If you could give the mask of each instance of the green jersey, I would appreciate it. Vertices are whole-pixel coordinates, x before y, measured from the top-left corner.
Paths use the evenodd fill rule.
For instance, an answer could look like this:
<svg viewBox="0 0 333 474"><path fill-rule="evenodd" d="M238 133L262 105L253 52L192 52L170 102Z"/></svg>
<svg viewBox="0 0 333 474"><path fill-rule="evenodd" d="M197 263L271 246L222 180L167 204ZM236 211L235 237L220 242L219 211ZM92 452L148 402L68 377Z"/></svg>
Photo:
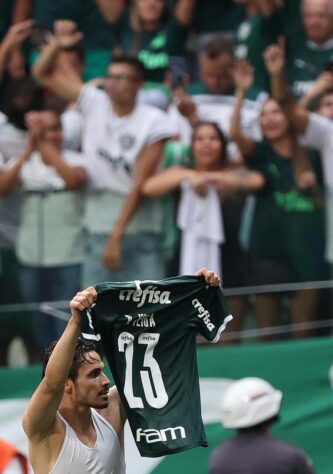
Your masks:
<svg viewBox="0 0 333 474"><path fill-rule="evenodd" d="M241 60L247 59L251 64L256 72L253 87L256 89L269 91L269 78L263 60L263 52L269 45L277 41L278 36L283 33L283 23L284 25L283 11L280 9L272 15L268 17L258 14L247 18L239 27L236 34L235 43L236 43L234 53L236 59Z"/></svg>
<svg viewBox="0 0 333 474"><path fill-rule="evenodd" d="M300 97L310 89L319 75L327 70L331 70L333 59L333 39L328 40L324 45L318 46L300 35L298 38L291 37L287 44L287 69L288 81L292 86L292 90L295 97Z"/></svg>
<svg viewBox="0 0 333 474"><path fill-rule="evenodd" d="M198 446L208 446L201 417L200 397L196 355L196 337L197 331L211 342L217 342L228 321L232 319L220 288L207 285L202 277L192 276L182 276L158 281L103 283L96 285L98 295L96 304L83 320L82 337L101 339L104 350L117 387L124 404L135 441L141 455L155 457L178 452Z"/></svg>

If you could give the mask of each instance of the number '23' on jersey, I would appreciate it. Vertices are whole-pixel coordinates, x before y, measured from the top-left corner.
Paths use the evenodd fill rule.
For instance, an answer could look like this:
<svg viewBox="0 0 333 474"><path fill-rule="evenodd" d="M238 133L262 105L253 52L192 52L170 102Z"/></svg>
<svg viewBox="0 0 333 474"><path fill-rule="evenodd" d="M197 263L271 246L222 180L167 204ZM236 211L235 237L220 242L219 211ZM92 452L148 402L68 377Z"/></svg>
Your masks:
<svg viewBox="0 0 333 474"><path fill-rule="evenodd" d="M199 446L208 446L201 417L199 384L196 355L196 337L197 331L211 342L217 342L227 322L232 319L220 288L207 285L202 277L190 276L182 276L158 281L103 283L96 285L98 295L96 304L83 320L82 327L83 337L101 340L106 357L119 392L124 404L134 438L141 455L152 457L166 455Z"/></svg>

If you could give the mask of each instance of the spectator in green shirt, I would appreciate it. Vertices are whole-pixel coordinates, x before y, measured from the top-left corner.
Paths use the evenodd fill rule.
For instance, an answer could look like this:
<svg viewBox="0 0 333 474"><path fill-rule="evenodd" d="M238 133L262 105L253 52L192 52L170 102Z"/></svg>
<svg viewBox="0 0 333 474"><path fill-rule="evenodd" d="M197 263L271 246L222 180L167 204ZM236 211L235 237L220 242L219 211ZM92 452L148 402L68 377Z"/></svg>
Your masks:
<svg viewBox="0 0 333 474"><path fill-rule="evenodd" d="M253 267L251 274L254 284L264 285L321 280L325 275L324 252L325 241L324 222L324 212L322 191L318 184L321 179L319 171L315 172L315 162L310 163L307 152L299 145L288 121L279 104L273 98L268 98L262 108L260 123L264 140L255 142L240 130L240 111L246 89L252 84L254 71L246 61L237 64L234 76L237 87L236 102L231 121L230 137L235 141L251 169L261 172L265 178L265 186L257 195L257 199L250 241L250 253L253 260ZM318 294L317 290L300 290L291 295L291 319L293 323L310 322L315 317ZM281 311L281 293L264 293L256 295L256 313L259 327L273 326L279 323ZM305 337L309 335L307 330L295 332L295 337Z"/></svg>
<svg viewBox="0 0 333 474"><path fill-rule="evenodd" d="M254 86L260 90L269 90L269 79L263 61L262 54L265 48L270 44L276 41L278 36L283 32L286 11L281 6L281 0L234 0L235 3L244 5L246 14L246 17L237 30L235 41L235 56L237 60L247 59L255 69L256 73L254 81Z"/></svg>
<svg viewBox="0 0 333 474"><path fill-rule="evenodd" d="M299 97L310 89L318 75L325 70L331 67L333 59L333 3L329 0L303 0L301 4L301 18L304 31L300 34L292 30L287 33L287 68L288 82L292 84L294 96Z"/></svg>
<svg viewBox="0 0 333 474"><path fill-rule="evenodd" d="M147 80L154 83L163 83L166 78L165 74L168 68L170 56L184 56L184 49L187 33L187 28L191 21L195 0L177 0L173 15L169 12L166 0L134 0L129 8L115 14L113 1L106 4L104 10L104 15L115 28L115 37L116 45L123 54L136 55L144 65L147 71Z"/></svg>

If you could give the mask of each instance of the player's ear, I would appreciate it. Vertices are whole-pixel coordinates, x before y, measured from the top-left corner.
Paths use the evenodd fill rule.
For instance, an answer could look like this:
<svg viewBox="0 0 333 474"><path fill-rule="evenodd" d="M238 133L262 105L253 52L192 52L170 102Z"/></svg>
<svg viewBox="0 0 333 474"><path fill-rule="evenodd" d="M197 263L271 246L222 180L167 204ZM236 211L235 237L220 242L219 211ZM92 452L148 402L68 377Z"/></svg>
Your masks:
<svg viewBox="0 0 333 474"><path fill-rule="evenodd" d="M72 394L73 390L73 382L72 380L68 378L65 384L64 392L68 394Z"/></svg>

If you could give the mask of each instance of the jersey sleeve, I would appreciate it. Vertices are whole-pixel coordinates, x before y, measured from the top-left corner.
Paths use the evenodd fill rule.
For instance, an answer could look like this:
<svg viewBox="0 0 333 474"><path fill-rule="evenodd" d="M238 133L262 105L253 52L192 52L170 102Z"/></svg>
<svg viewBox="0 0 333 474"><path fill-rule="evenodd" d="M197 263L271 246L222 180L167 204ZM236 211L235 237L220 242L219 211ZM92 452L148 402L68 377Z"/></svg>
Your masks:
<svg viewBox="0 0 333 474"><path fill-rule="evenodd" d="M148 133L145 141L145 145L149 145L158 142L158 141L167 139L171 137L173 133L173 131L170 120L169 116L165 113L159 110L155 109L150 109L150 122L149 133ZM146 117L147 120L147 114Z"/></svg>
<svg viewBox="0 0 333 474"><path fill-rule="evenodd" d="M86 84L82 89L77 102L77 107L84 117L87 115L98 106L98 104L101 100L104 101L105 92L102 91L91 85Z"/></svg>
<svg viewBox="0 0 333 474"><path fill-rule="evenodd" d="M220 339L221 334L225 329L227 325L233 318L228 307L226 300L222 292L221 288L206 285L204 291L192 299L191 303L193 307L194 315L193 315L196 327L199 333L212 343L217 343Z"/></svg>
<svg viewBox="0 0 333 474"><path fill-rule="evenodd" d="M316 150L321 151L325 148L329 138L333 132L333 126L330 120L312 112L309 116L309 122L307 128L303 137L302 136L302 141L305 145L310 146L316 149Z"/></svg>

